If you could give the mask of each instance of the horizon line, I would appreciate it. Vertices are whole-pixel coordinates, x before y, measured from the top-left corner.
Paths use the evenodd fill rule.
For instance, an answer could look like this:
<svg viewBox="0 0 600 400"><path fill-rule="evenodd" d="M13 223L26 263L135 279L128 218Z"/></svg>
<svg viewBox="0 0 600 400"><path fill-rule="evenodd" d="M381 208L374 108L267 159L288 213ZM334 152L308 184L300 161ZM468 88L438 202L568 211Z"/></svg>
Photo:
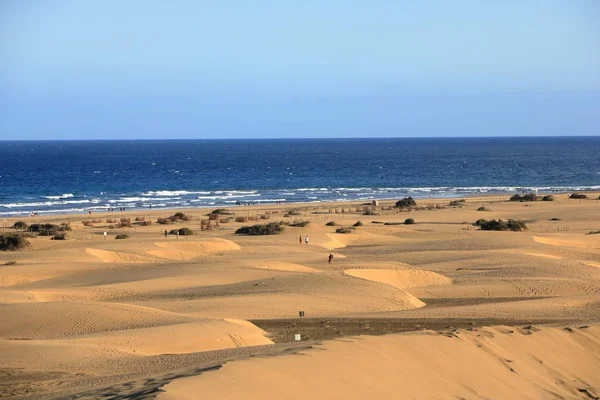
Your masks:
<svg viewBox="0 0 600 400"><path fill-rule="evenodd" d="M300 137L286 138L276 137L254 138L133 138L129 139L125 138L119 138L109 139L105 138L85 139L0 139L0 143L5 142L87 142L113 141L117 142L132 141L194 141L198 140L213 141L221 141L254 140L258 141L265 140L299 140L303 141L310 140L333 140L346 139L350 140L371 139L499 139L510 138L514 139L539 138L600 138L600 134L596 135L545 135L501 136L405 136L398 136L388 137L384 136L372 137Z"/></svg>

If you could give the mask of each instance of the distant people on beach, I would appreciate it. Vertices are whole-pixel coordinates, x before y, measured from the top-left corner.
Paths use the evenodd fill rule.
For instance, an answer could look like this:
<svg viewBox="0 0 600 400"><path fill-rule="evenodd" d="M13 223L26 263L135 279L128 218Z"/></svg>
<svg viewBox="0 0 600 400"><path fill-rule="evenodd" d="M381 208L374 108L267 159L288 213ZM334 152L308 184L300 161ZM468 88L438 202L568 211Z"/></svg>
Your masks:
<svg viewBox="0 0 600 400"><path fill-rule="evenodd" d="M302 245L303 239L301 235L299 237L299 244Z"/></svg>
<svg viewBox="0 0 600 400"><path fill-rule="evenodd" d="M309 243L309 237L307 236L305 236L305 245L308 245Z"/></svg>
<svg viewBox="0 0 600 400"><path fill-rule="evenodd" d="M31 217L40 215L39 214L39 212L37 211L30 211L30 212L29 216Z"/></svg>
<svg viewBox="0 0 600 400"><path fill-rule="evenodd" d="M164 235L166 239L168 235L168 232L165 228Z"/></svg>
<svg viewBox="0 0 600 400"><path fill-rule="evenodd" d="M328 262L330 265L332 261L334 257L334 256L330 253L328 257Z"/></svg>

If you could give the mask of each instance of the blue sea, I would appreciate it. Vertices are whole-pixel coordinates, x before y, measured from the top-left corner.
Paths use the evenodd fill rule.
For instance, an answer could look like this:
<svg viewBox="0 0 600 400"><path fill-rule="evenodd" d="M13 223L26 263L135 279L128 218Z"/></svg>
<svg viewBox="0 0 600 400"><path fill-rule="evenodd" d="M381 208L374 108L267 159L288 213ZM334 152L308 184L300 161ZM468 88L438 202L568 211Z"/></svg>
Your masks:
<svg viewBox="0 0 600 400"><path fill-rule="evenodd" d="M386 199L395 199L410 195L418 198L441 197L463 197L485 194L507 194L529 190L546 191L600 190L600 137L531 137L527 138L438 138L259 140L59 141L0 141L0 216L28 215L32 210L42 213L78 213L124 207L128 210L146 208L218 207L249 203L261 204Z"/></svg>

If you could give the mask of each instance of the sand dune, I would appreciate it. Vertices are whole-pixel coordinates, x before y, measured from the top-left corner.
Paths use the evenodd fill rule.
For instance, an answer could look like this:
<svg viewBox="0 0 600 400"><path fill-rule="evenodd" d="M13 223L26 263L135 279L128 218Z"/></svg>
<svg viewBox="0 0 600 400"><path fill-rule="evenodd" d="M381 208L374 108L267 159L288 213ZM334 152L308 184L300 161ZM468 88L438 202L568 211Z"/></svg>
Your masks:
<svg viewBox="0 0 600 400"><path fill-rule="evenodd" d="M239 361L225 364L220 370L175 381L163 387L164 392L158 395L159 400L208 398L231 399L262 399L266 398L311 399L351 398L358 399L458 399L484 398L519 399L574 399L597 398L600 394L600 354L597 350L600 346L600 326L576 329L571 332L556 328L545 328L540 331L522 330L505 327L486 328L470 331L461 330L442 335L436 333L374 337L362 337L350 340L326 342L322 347L326 351L308 350L301 355Z"/></svg>
<svg viewBox="0 0 600 400"><path fill-rule="evenodd" d="M523 253L523 254L535 257L539 257L551 259L562 259L562 257L548 254L540 253Z"/></svg>
<svg viewBox="0 0 600 400"><path fill-rule="evenodd" d="M310 273L321 272L319 270L309 267L298 264L278 261L274 261L272 262L268 262L252 265L252 267L260 269L277 270L281 271L298 272L306 272Z"/></svg>
<svg viewBox="0 0 600 400"><path fill-rule="evenodd" d="M91 248L86 248L85 251L88 254L95 257L101 261L107 263L147 263L152 261L152 259L147 257L121 252L113 251Z"/></svg>
<svg viewBox="0 0 600 400"><path fill-rule="evenodd" d="M206 319L188 323L115 331L79 337L66 340L70 344L77 345L92 345L138 355L180 354L249 346L272 344L273 342L266 337L264 331L250 323L240 323L239 321L219 319Z"/></svg>
<svg viewBox="0 0 600 400"><path fill-rule="evenodd" d="M208 240L192 242L183 242L183 239L179 242L158 242L154 244L161 249L148 250L147 253L154 256L174 260L185 260L197 257L202 255L241 250L241 247L232 241L218 238L212 238Z"/></svg>
<svg viewBox="0 0 600 400"><path fill-rule="evenodd" d="M444 276L430 271L418 270L405 270L361 269L351 269L343 271L346 274L355 277L372 281L383 283L402 289L427 286L452 284L452 280Z"/></svg>
<svg viewBox="0 0 600 400"><path fill-rule="evenodd" d="M600 248L600 239L586 237L582 236L576 239L566 239L562 236L557 238L553 237L545 237L533 236L533 238L536 242L548 245L554 246L567 247L582 248L586 249L591 248Z"/></svg>

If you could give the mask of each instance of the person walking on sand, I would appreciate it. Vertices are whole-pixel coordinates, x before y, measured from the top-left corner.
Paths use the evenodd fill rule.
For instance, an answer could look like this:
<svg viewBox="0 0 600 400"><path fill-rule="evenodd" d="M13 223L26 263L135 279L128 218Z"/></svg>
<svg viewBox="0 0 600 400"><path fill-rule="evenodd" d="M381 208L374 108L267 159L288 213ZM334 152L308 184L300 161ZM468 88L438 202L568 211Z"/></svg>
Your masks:
<svg viewBox="0 0 600 400"><path fill-rule="evenodd" d="M330 253L328 257L328 262L330 265L334 256Z"/></svg>
<svg viewBox="0 0 600 400"><path fill-rule="evenodd" d="M301 245L303 241L302 238L301 234L299 237L299 244Z"/></svg>
<svg viewBox="0 0 600 400"><path fill-rule="evenodd" d="M309 243L309 237L307 236L305 236L305 244L308 245Z"/></svg>
<svg viewBox="0 0 600 400"><path fill-rule="evenodd" d="M164 235L166 239L168 234L168 233L166 229L165 228Z"/></svg>

